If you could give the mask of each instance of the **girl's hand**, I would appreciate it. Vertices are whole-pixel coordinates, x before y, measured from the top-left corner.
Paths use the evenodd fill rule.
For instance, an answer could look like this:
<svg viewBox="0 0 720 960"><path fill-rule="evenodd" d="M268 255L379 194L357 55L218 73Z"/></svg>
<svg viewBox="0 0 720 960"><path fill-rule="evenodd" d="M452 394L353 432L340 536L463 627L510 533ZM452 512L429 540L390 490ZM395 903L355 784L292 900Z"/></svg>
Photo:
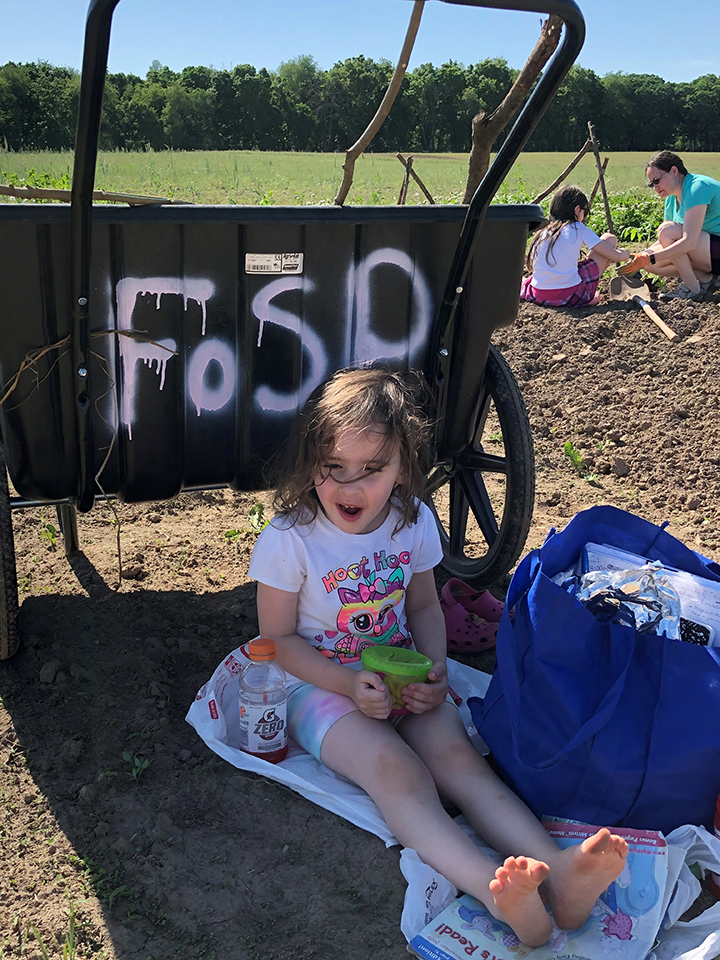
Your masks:
<svg viewBox="0 0 720 960"><path fill-rule="evenodd" d="M428 675L428 682L420 683L411 683L402 690L406 707L412 713L421 714L433 709L445 700L448 691L447 670L445 662L436 662L431 668Z"/></svg>
<svg viewBox="0 0 720 960"><path fill-rule="evenodd" d="M365 670L355 672L351 695L353 700L363 714L371 718L384 720L390 715L392 700L389 690L381 678L375 673Z"/></svg>

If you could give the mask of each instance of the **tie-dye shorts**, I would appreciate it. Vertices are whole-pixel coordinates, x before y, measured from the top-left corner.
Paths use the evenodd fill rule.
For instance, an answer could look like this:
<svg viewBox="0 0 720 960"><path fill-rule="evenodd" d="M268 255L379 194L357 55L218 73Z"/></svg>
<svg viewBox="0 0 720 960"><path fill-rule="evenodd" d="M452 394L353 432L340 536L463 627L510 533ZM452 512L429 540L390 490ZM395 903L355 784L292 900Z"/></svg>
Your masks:
<svg viewBox="0 0 720 960"><path fill-rule="evenodd" d="M328 691L306 682L302 682L288 694L287 710L288 730L291 737L309 753L319 760L323 740L330 727L344 715L359 710L352 699L343 695Z"/></svg>
<svg viewBox="0 0 720 960"><path fill-rule="evenodd" d="M291 738L319 761L323 739L332 725L343 716L359 709L351 698L315 686L307 682L298 681L289 688L287 710L288 730ZM394 727L405 718L403 714L388 717L387 722ZM357 666L347 663L346 668L363 669L359 660ZM455 704L452 694L448 693L446 700Z"/></svg>
<svg viewBox="0 0 720 960"><path fill-rule="evenodd" d="M330 727L344 715L360 710L351 698L315 686L307 682L300 681L297 686L292 687L288 695L287 709L288 729L290 736L309 753L319 760L323 740ZM388 716L387 722L394 727L403 719L403 715ZM346 664L351 669L363 669L359 660L357 664Z"/></svg>

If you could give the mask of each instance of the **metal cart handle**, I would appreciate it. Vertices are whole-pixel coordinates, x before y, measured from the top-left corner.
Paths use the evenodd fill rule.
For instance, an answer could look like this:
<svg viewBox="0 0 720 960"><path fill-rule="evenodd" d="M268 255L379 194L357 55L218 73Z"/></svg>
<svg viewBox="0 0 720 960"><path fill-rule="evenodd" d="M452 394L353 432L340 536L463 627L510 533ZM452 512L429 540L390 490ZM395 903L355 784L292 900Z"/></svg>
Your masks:
<svg viewBox="0 0 720 960"><path fill-rule="evenodd" d="M112 17L119 0L91 0L87 15L71 198L71 237L74 391L78 447L78 475L77 508L87 512L93 504L92 447L88 375L90 271L93 193L104 87L107 65ZM505 142L472 198L462 229L435 327L435 379L439 409L443 410L449 366L453 319L477 237L488 207L498 187L509 171L580 50L584 37L584 21L577 5L571 0L442 0L463 5L556 14L565 22L563 41L539 83L527 101Z"/></svg>
<svg viewBox="0 0 720 960"><path fill-rule="evenodd" d="M434 327L433 385L436 398L438 419L444 426L439 453L441 457L463 448L469 440L466 434L474 422L469 410L464 410L449 423L445 417L449 379L453 357L452 347L454 320L477 239L489 205L523 148L578 55L584 41L586 26L575 0L464 0L442 0L448 3L559 15L565 26L561 43L517 118L506 139L476 190L469 205L450 269L443 299L439 307ZM482 380L481 370L478 379Z"/></svg>

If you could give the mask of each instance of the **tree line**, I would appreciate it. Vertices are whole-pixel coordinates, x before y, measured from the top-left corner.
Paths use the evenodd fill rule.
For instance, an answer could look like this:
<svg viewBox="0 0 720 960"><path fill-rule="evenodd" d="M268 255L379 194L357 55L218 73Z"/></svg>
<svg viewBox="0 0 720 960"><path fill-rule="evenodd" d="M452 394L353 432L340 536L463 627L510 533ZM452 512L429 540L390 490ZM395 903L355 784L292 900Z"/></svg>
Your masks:
<svg viewBox="0 0 720 960"><path fill-rule="evenodd" d="M106 80L100 146L104 150L248 150L345 151L362 133L380 103L393 71L391 61L356 56L322 71L312 56L301 55L271 71L245 64L229 70L190 66L177 73L155 60L144 78L131 74L109 73ZM670 83L655 75L610 73L600 77L591 70L574 65L531 137L527 149L535 151L577 151L587 139L587 122L592 119L603 151L651 151L662 148L689 151L720 151L720 126L716 106L720 101L720 77L710 74L685 83ZM375 151L468 152L472 117L482 110L490 112L501 102L519 72L498 57L467 66L451 61L440 66L425 63L408 72L390 114L370 147ZM15 151L73 149L81 77L76 70L42 63L7 63L0 67L0 147Z"/></svg>

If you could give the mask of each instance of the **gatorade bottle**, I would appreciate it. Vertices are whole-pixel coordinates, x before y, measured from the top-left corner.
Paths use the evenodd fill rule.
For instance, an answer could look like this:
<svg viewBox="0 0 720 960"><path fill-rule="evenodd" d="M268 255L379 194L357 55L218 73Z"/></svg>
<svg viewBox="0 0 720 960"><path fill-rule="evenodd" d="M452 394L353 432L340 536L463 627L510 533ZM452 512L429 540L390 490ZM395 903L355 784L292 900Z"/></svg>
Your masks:
<svg viewBox="0 0 720 960"><path fill-rule="evenodd" d="M273 763L281 762L287 756L287 703L285 674L275 661L275 642L270 639L256 639L247 644L247 653L251 661L241 672L239 682L240 748L244 751Z"/></svg>
<svg viewBox="0 0 720 960"><path fill-rule="evenodd" d="M720 797L719 795L716 805L714 820L714 833L716 838L720 839ZM711 888L716 898L720 899L720 875L711 872Z"/></svg>

